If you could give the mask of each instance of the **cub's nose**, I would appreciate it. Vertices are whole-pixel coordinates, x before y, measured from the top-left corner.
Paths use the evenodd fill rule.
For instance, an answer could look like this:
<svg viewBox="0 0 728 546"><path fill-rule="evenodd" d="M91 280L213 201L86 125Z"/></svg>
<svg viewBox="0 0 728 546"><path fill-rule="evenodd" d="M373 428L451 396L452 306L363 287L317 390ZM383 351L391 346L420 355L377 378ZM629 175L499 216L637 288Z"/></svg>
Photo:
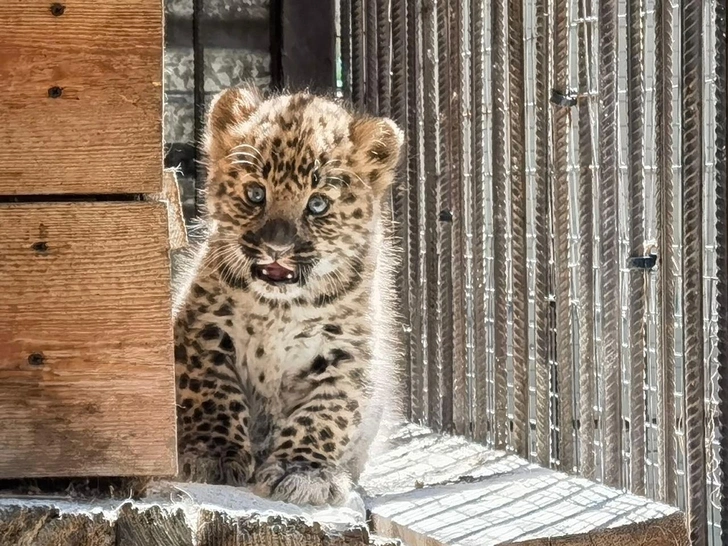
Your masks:
<svg viewBox="0 0 728 546"><path fill-rule="evenodd" d="M268 220L258 231L258 237L262 243L274 249L284 249L292 247L297 234L297 229L294 223L288 220L277 218Z"/></svg>

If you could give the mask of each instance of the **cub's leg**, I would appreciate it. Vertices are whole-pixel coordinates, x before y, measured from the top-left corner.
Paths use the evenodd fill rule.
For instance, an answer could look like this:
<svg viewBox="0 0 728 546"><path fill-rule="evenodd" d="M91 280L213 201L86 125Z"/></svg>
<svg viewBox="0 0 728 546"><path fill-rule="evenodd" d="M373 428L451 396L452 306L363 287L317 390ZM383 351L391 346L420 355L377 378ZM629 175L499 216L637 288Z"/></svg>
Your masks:
<svg viewBox="0 0 728 546"><path fill-rule="evenodd" d="M364 375L365 367L364 362L357 362L352 352L335 349L325 356L318 356L312 363L310 367L294 379L307 390L302 401L293 406L273 430L272 449L268 458L256 471L256 493L273 499L300 504L344 504L352 487L350 477L339 462L356 429L361 423L360 401L365 396L361 379Z"/></svg>
<svg viewBox="0 0 728 546"><path fill-rule="evenodd" d="M234 485L245 485L253 476L253 460L248 432L249 414L240 379L235 367L235 351L231 337L215 324L196 321L192 324L178 324L177 341L175 350L177 383L179 479L198 482Z"/></svg>

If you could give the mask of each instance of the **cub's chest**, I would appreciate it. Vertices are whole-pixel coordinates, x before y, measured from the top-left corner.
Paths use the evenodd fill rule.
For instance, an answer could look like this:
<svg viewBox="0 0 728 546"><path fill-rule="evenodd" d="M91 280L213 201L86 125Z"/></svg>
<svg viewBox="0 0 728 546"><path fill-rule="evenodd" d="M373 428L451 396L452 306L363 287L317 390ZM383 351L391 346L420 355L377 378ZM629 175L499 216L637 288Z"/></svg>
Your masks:
<svg viewBox="0 0 728 546"><path fill-rule="evenodd" d="M270 394L278 389L284 376L298 373L309 367L314 359L327 348L328 341L316 321L301 322L276 318L257 319L248 316L240 335L234 339L237 357L237 362L261 393Z"/></svg>

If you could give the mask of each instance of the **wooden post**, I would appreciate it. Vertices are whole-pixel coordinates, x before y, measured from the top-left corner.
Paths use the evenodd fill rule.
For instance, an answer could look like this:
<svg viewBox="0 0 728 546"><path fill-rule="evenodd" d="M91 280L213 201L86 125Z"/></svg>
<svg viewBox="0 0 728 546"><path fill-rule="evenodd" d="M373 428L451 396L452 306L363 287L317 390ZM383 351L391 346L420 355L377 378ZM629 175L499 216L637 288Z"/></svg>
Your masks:
<svg viewBox="0 0 728 546"><path fill-rule="evenodd" d="M6 0L0 10L0 275L0 478L171 475L176 473L174 377L170 295L169 242L166 206L146 198L162 191L162 0Z"/></svg>

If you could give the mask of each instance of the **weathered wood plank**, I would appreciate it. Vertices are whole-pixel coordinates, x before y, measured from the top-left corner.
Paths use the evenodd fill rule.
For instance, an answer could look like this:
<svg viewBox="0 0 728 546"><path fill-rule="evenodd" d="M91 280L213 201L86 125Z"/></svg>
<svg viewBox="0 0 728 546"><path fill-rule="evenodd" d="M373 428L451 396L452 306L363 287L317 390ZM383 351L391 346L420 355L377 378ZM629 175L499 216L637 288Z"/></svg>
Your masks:
<svg viewBox="0 0 728 546"><path fill-rule="evenodd" d="M443 538L439 539L419 532L414 528L375 516L373 521L378 532L388 536L396 536L409 546L461 546L465 545L494 546L516 545L525 546L688 546L689 542L686 535L684 516L677 513L672 515L649 521L607 529L596 529L586 533L555 537L547 537L522 541L506 540L502 542L482 542L482 538L476 536L463 538L455 536L450 540ZM524 514L526 518L531 514Z"/></svg>
<svg viewBox="0 0 728 546"><path fill-rule="evenodd" d="M173 501L169 492L163 496L153 496L143 501L66 499L0 498L0 546L189 546L337 546L398 546L399 542L372 537L364 522L345 509L306 509L258 498L241 489L231 494L232 487L197 485L193 490L206 498L221 498L236 502L235 509L213 503L203 503L184 495Z"/></svg>
<svg viewBox="0 0 728 546"><path fill-rule="evenodd" d="M8 505L0 507L0 544L18 546L115 546L115 537L112 524L100 514L61 514L59 510L52 507L38 506Z"/></svg>
<svg viewBox="0 0 728 546"><path fill-rule="evenodd" d="M520 546L612 546L616 545L625 546L688 546L689 543L685 529L685 518L683 514L676 513L659 519L627 525L616 528L596 530L587 534L575 535L564 537L539 539L517 543Z"/></svg>
<svg viewBox="0 0 728 546"><path fill-rule="evenodd" d="M259 546L263 545L300 546L368 546L370 542L369 533L364 526L353 527L344 531L333 531L316 523L309 522L296 518L283 518L279 516L271 516L264 518L247 515L235 517L218 511L202 510L199 515L197 543L209 546Z"/></svg>
<svg viewBox="0 0 728 546"><path fill-rule="evenodd" d="M688 546L684 517L677 509L587 480L531 465L515 456L491 450L462 438L441 435L410 423L391 433L381 452L372 458L362 478L362 486L371 496L367 502L375 532L400 539L410 546L495 546L504 544L589 546L615 544L626 546Z"/></svg>
<svg viewBox="0 0 728 546"><path fill-rule="evenodd" d="M0 14L0 120L0 195L53 194L155 193L160 190L162 177L162 66L163 25L161 0L65 0L63 14L54 17L48 0L4 0ZM59 97L52 99L51 87L62 90Z"/></svg>
<svg viewBox="0 0 728 546"><path fill-rule="evenodd" d="M162 203L129 202L123 203L0 204L0 416L0 478L84 476L169 475L176 472L174 379L166 208Z"/></svg>
<svg viewBox="0 0 728 546"><path fill-rule="evenodd" d="M164 508L157 506L138 508L130 504L125 504L118 510L118 518L115 523L117 541L115 546L193 546L193 531L189 524L183 511L179 508Z"/></svg>

